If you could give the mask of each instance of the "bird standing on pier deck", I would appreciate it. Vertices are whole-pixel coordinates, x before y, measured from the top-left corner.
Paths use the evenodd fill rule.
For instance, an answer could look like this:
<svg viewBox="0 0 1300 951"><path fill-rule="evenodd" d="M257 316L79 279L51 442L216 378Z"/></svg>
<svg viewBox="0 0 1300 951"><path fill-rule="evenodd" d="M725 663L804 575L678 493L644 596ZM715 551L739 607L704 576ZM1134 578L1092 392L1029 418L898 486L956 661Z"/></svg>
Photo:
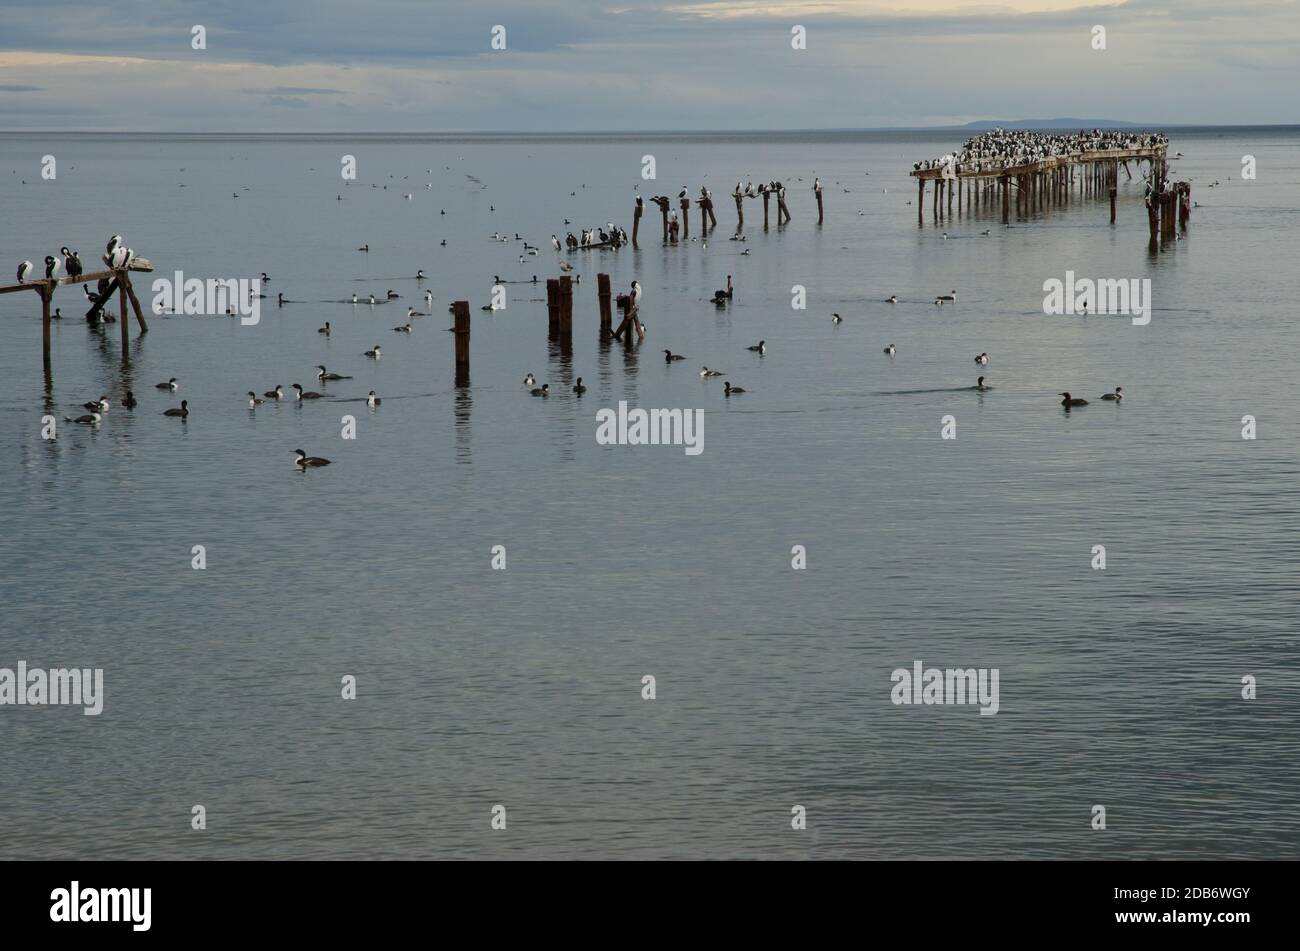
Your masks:
<svg viewBox="0 0 1300 951"><path fill-rule="evenodd" d="M632 309L636 309L639 305L642 295L641 286L638 281L634 280L631 283L631 288L632 292L631 297L631 305Z"/></svg>
<svg viewBox="0 0 1300 951"><path fill-rule="evenodd" d="M45 259L45 276L47 280L53 280L60 267L59 261L55 257L47 255Z"/></svg>
<svg viewBox="0 0 1300 951"><path fill-rule="evenodd" d="M20 284L25 283L32 272L34 267L31 261L22 261L18 267L17 272L17 280Z"/></svg>

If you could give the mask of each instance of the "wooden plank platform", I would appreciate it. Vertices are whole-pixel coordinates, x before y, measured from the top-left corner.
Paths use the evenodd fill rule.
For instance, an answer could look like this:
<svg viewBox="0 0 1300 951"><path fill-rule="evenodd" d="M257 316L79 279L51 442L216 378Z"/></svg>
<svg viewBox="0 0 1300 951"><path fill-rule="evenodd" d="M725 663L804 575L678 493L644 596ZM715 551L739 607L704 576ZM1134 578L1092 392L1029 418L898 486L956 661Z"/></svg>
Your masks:
<svg viewBox="0 0 1300 951"><path fill-rule="evenodd" d="M1087 151L1063 156L1055 156L1032 163L992 170L965 170L952 177L963 179L978 179L1025 175L1061 168L1098 162L1119 162L1137 159L1164 159L1167 152L1167 146L1152 146L1132 149L1122 149ZM945 180L944 169L938 168L911 170L910 175L922 180Z"/></svg>
<svg viewBox="0 0 1300 951"><path fill-rule="evenodd" d="M106 278L110 280L116 276L116 272L111 270L84 273L75 278L66 276L48 282L44 277L23 283L0 286L0 295L27 290L39 290L46 287L53 288L58 286L91 283ZM131 261L126 270L140 272L152 272L154 268L148 259L136 258Z"/></svg>

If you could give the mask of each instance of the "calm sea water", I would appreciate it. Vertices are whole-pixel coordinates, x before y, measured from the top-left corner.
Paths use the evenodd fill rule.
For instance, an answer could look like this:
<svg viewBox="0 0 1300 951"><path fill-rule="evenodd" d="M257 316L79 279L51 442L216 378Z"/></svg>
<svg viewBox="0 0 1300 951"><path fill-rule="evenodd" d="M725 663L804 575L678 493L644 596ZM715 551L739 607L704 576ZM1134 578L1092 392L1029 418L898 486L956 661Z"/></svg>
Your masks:
<svg viewBox="0 0 1300 951"><path fill-rule="evenodd" d="M1122 183L1116 227L1102 202L1076 203L1013 223L980 217L918 227L910 163L956 146L955 133L583 138L0 136L0 259L6 270L71 244L91 266L114 231L166 275L273 278L267 290L305 303L266 308L257 327L215 317L156 317L123 359L116 329L89 331L79 290L61 289L49 393L42 375L36 295L0 296L0 665L103 667L107 700L99 718L69 707L0 707L0 858L656 858L1294 857L1300 849L1296 617L1300 617L1294 279L1300 200L1300 137L1295 130L1174 130L1175 176L1193 179L1196 208L1185 241L1149 255L1140 183ZM558 276L549 235L613 220L629 227L644 154L658 160L653 192L712 186L720 225L708 242L661 249L656 211L643 220L641 249L577 254L572 354L548 344L543 286L510 283L507 310L484 315L492 280ZM596 445L595 410L618 403L704 409L704 452ZM1000 669L1000 712L892 705L890 672L925 665ZM1044 316L1042 281L1076 275L1152 280L1153 320ZM597 340L596 272L643 283L647 341L632 350ZM794 222L763 232L760 202L746 204L746 243L729 242L736 179L786 181ZM356 377L327 387L331 401L246 408L245 391L313 381L315 363ZM130 388L141 405L42 441L39 419ZM472 301L472 385L456 390L447 303ZM437 300L409 338L390 331L420 299L419 267ZM331 457L329 469L295 472L292 449ZM393 288L403 299L372 308L338 302ZM750 391L728 402L701 363ZM826 184L827 223L816 227L812 177ZM725 311L706 300L731 274L737 293ZM532 399L520 383L530 370L557 395ZM1062 389L1095 402L1067 415L1057 405ZM358 182L342 185L342 155L357 156ZM184 397L193 413L185 423L160 414ZM516 232L544 250L520 264ZM192 805L206 806L208 830L190 831ZM1258 180L1240 179L1242 155L1258 158ZM39 179L44 154L57 156L57 181ZM339 438L343 414L357 416L357 440ZM791 546L807 547L808 570L791 570ZM1107 807L1107 831L1089 829L1094 804ZM506 546L508 570L490 570L492 546ZM1129 395L1120 406L1095 400L1117 384ZM807 831L789 827L794 804L808 808ZM489 828L496 803L508 808L508 830ZM1089 568L1095 544L1107 546L1107 570ZM807 287L807 310L791 309L793 284ZM1258 699L1240 698L1244 675L1258 678ZM936 309L933 295L956 288L959 303ZM191 569L192 546L206 546L207 570ZM1245 414L1257 417L1258 439L1240 438ZM351 674L359 698L340 699L340 678ZM644 675L657 678L657 700L640 698ZM941 417L951 414L959 438L940 439ZM358 399L373 388L385 402L373 413ZM173 397L152 386L174 375L182 387ZM997 389L969 391L981 371Z"/></svg>

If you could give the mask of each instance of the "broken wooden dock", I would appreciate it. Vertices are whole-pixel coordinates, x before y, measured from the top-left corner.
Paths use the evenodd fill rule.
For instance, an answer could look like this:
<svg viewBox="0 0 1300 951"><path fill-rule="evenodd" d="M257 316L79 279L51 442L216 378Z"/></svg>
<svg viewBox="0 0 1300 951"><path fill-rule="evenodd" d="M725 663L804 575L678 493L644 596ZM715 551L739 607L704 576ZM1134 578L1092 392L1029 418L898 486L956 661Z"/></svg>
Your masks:
<svg viewBox="0 0 1300 951"><path fill-rule="evenodd" d="M155 269L147 259L134 257L124 269L112 269L50 279L43 278L0 287L0 295L25 291L35 291L41 298L42 306L43 361L47 375L51 365L51 303L56 289L61 286L107 282L99 294L91 299L92 304L86 315L87 319L96 316L116 292L119 296L121 333L124 354L129 337L128 299L142 334L148 331L148 326L130 280L129 272L151 272Z"/></svg>
<svg viewBox="0 0 1300 951"><path fill-rule="evenodd" d="M918 222L923 224L926 182L934 182L933 213L935 220L942 220L945 216L952 217L955 198L958 215L1001 206L1002 223L1008 223L1013 196L1018 213L1026 215L1050 204L1068 204L1077 193L1078 198L1110 197L1114 222L1114 204L1121 166L1133 178L1127 163L1148 161L1150 169L1147 179L1157 196L1163 191L1168 168L1166 144L1131 148L1088 150L1050 157L1010 167L951 170L942 166L913 170L909 173L918 180Z"/></svg>

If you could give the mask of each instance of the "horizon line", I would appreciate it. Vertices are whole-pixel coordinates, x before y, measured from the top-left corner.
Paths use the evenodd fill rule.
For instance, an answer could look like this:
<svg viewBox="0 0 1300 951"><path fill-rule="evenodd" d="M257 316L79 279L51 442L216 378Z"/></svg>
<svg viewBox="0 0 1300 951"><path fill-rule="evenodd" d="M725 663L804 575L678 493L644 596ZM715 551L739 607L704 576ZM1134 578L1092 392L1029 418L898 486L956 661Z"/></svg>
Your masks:
<svg viewBox="0 0 1300 951"><path fill-rule="evenodd" d="M136 135L218 136L229 135L278 137L289 136L423 136L452 135L553 137L560 136L684 136L836 133L843 134L876 132L937 131L971 130L982 125L1012 128L1029 123L1039 123L1051 120L1023 119L1019 120L976 120L970 123L938 125L854 127L744 128L724 129L659 129L637 130L604 129L586 130L493 130L471 129L411 130L215 130L209 131L150 129L65 129L31 128L0 129L0 135L91 135L95 134ZM1113 123L1120 128L1147 129L1268 129L1300 128L1300 122L1256 123L1147 123L1095 119L1084 121ZM1073 123L1067 126L1039 126L1040 129L1073 128Z"/></svg>

